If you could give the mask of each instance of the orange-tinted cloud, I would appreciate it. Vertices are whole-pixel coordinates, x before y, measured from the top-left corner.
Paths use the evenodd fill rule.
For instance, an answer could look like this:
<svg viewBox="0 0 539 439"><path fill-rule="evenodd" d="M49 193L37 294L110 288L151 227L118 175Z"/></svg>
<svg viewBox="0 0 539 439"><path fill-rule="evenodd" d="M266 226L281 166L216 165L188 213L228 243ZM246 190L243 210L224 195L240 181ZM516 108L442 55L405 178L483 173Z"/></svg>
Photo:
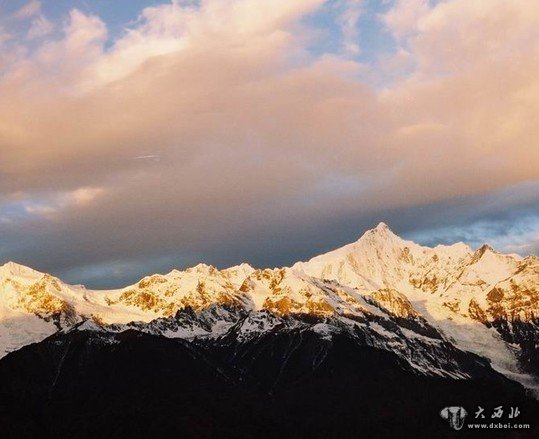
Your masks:
<svg viewBox="0 0 539 439"><path fill-rule="evenodd" d="M323 6L323 0L205 0L200 7L179 2L145 9L138 21L117 38L112 36L101 18L74 9L64 23L62 37L43 32L29 49L22 43L3 46L0 85L0 201L17 197L51 197L78 193L82 202L64 203L55 217L70 224L84 215L95 227L95 235L132 217L141 231L158 215L163 226L181 223L186 240L212 228L214 233L244 229L268 221L301 221L356 210L373 211L446 200L458 196L480 194L539 178L539 146L537 140L539 108L539 3L529 0L448 0L433 6L426 1L399 0L379 21L396 39L395 55L381 54L380 63L364 64L352 60L354 28L361 2L354 2L343 19L349 49L345 55L315 55L307 50L316 34L303 19ZM320 188L337 177L347 188L330 193ZM382 88L367 80L379 74L392 78ZM167 243L165 236L154 237L155 229L148 226L147 242ZM78 192L82 188L99 188L100 193Z"/></svg>

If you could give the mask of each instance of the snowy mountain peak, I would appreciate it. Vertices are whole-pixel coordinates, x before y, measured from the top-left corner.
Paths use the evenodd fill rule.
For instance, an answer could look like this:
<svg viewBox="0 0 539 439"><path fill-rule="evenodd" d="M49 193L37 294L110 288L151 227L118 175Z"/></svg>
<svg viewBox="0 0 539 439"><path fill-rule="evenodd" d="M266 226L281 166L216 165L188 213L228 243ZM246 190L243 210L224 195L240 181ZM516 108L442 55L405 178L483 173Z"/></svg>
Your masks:
<svg viewBox="0 0 539 439"><path fill-rule="evenodd" d="M238 265L233 266L226 269L224 271L230 272L237 271L252 272L256 269L249 264L244 262Z"/></svg>
<svg viewBox="0 0 539 439"><path fill-rule="evenodd" d="M383 222L380 222L373 230L385 232L387 231L391 231L391 230L387 224Z"/></svg>
<svg viewBox="0 0 539 439"><path fill-rule="evenodd" d="M488 252L497 254L498 252L495 251L491 246L487 244L483 244L475 253L479 258Z"/></svg>
<svg viewBox="0 0 539 439"><path fill-rule="evenodd" d="M360 239L360 240L364 238L371 237L375 237L379 239L389 239L396 238L400 239L390 228L386 223L380 222L376 227L365 232Z"/></svg>
<svg viewBox="0 0 539 439"><path fill-rule="evenodd" d="M515 264L523 259L520 255L512 254L504 254L500 253L495 250L490 246L488 244L484 244L478 249L474 253L471 262L473 264L505 265L515 266Z"/></svg>
<svg viewBox="0 0 539 439"><path fill-rule="evenodd" d="M384 223L380 223L374 228L367 231L354 243L352 245L357 248L362 247L388 248L391 247L402 247L408 244L414 244L404 240L397 235Z"/></svg>
<svg viewBox="0 0 539 439"><path fill-rule="evenodd" d="M204 263L200 263L195 266L187 269L186 271L191 272L210 274L216 271L215 267L212 266Z"/></svg>
<svg viewBox="0 0 539 439"><path fill-rule="evenodd" d="M0 277L8 277L13 276L17 277L34 278L41 278L44 274L29 267L10 261L0 267Z"/></svg>

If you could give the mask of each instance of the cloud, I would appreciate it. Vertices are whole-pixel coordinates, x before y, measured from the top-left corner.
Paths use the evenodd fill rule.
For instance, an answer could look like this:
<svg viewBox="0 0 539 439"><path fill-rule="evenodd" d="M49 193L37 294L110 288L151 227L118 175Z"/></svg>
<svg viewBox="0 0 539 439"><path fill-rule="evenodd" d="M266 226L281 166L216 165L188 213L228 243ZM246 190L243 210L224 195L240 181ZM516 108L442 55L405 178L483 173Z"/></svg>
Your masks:
<svg viewBox="0 0 539 439"><path fill-rule="evenodd" d="M66 194L64 197L67 203L73 203L80 206L84 206L89 204L92 202L104 192L103 188L95 187L85 188L80 188L71 192Z"/></svg>
<svg viewBox="0 0 539 439"><path fill-rule="evenodd" d="M51 33L54 29L54 24L50 21L43 15L39 15L38 17L33 20L27 34L27 38L32 40L33 39L40 38L45 36Z"/></svg>
<svg viewBox="0 0 539 439"><path fill-rule="evenodd" d="M539 33L535 24L539 7L534 1L454 0L439 3L399 1L380 19L398 46L393 53L380 53L385 66L392 66L392 77L381 89L364 78L376 76L381 64L364 65L352 60L348 53L317 54L309 49L318 36L304 19L322 8L323 0L307 0L262 2L254 0L208 0L200 2L173 2L144 9L137 20L118 35L111 32L103 18L73 8L56 27L60 32L37 32L32 42L18 41L0 54L0 204L0 232L6 241L0 253L16 255L62 270L90 267L138 254L201 255L220 261L243 257L264 260L259 244L280 245L282 259L294 251L287 242L294 231L304 242L321 238L315 233L347 216L364 226L387 211L409 212L427 205L445 206L458 197L475 198L539 178L539 152L535 140L539 115ZM370 13L360 2L351 2L340 20L346 45L357 43L358 13ZM223 256L218 249L235 247L239 253ZM287 238L279 241L269 235L281 232ZM59 245L67 239L73 251Z"/></svg>
<svg viewBox="0 0 539 439"><path fill-rule="evenodd" d="M397 221L406 237L424 244L433 245L440 243L450 244L461 240L476 248L485 243L504 253L518 253L522 255L537 254L537 239L539 231L539 181L507 187L501 190L479 196L461 197L445 202L422 206L416 211L408 211L405 215L397 216ZM390 214L391 219L396 217L395 213Z"/></svg>
<svg viewBox="0 0 539 439"><path fill-rule="evenodd" d="M0 207L5 211L4 218L8 224L14 221L25 221L24 213L29 214L31 218L35 216L51 220L56 220L65 210L75 208L83 208L91 206L93 202L104 194L105 190L100 187L82 187L71 191L48 192L35 194L23 193L15 193L8 197L4 201L0 200Z"/></svg>
<svg viewBox="0 0 539 439"><path fill-rule="evenodd" d="M396 0L393 7L380 17L387 27L390 32L398 39L405 38L417 33L418 23L424 15L429 13L431 9L429 0Z"/></svg>
<svg viewBox="0 0 539 439"><path fill-rule="evenodd" d="M503 219L480 220L466 225L443 227L417 233L415 236L419 241L453 243L459 241L464 241L477 248L483 244L488 243L497 250L506 253L516 253L525 256L531 254L537 254L539 247L539 216L525 216L520 218L514 218L510 221Z"/></svg>
<svg viewBox="0 0 539 439"><path fill-rule="evenodd" d="M31 0L15 12L14 16L19 19L25 19L33 17L37 15L41 12L41 7L42 5L40 1L35 0Z"/></svg>
<svg viewBox="0 0 539 439"><path fill-rule="evenodd" d="M358 25L360 17L362 13L363 4L363 0L344 0L344 10L340 15L338 20L340 25L343 38L342 44L344 53L351 56L357 56L361 51L359 43L359 34Z"/></svg>

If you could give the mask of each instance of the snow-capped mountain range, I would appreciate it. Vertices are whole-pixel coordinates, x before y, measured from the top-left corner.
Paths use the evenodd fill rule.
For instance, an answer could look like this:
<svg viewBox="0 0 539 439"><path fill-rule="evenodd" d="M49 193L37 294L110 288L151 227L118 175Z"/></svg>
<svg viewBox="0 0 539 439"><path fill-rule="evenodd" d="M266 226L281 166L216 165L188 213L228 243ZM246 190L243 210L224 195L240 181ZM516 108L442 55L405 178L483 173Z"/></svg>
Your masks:
<svg viewBox="0 0 539 439"><path fill-rule="evenodd" d="M413 373L461 379L473 376L474 362L486 361L497 371L529 388L538 388L539 366L539 257L533 256L503 255L485 245L475 251L463 243L429 248L399 238L383 222L351 244L290 267L270 269L257 269L245 264L222 270L203 264L185 270L147 276L134 285L115 290L99 291L66 284L57 278L11 262L0 267L0 356L58 333L77 331L92 331L112 340L115 334L131 329L196 343L212 340L219 344L232 337L240 345L271 333L294 331L314 333L322 340L330 340L336 334L342 334L357 343L395 353Z"/></svg>

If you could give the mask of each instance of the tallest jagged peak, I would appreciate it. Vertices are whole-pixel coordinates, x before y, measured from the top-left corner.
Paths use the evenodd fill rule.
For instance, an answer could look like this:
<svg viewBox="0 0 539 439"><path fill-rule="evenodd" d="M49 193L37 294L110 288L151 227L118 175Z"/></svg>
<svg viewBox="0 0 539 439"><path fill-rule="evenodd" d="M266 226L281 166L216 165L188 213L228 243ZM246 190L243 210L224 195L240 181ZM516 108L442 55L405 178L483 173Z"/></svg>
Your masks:
<svg viewBox="0 0 539 439"><path fill-rule="evenodd" d="M381 222L374 228L369 230L364 234L366 235L387 236L397 237L397 236L390 228L386 223L382 222Z"/></svg>
<svg viewBox="0 0 539 439"><path fill-rule="evenodd" d="M386 243L396 243L402 239L394 233L386 223L380 222L376 227L365 232L361 237L358 242L368 243L371 245L376 244L378 245Z"/></svg>

